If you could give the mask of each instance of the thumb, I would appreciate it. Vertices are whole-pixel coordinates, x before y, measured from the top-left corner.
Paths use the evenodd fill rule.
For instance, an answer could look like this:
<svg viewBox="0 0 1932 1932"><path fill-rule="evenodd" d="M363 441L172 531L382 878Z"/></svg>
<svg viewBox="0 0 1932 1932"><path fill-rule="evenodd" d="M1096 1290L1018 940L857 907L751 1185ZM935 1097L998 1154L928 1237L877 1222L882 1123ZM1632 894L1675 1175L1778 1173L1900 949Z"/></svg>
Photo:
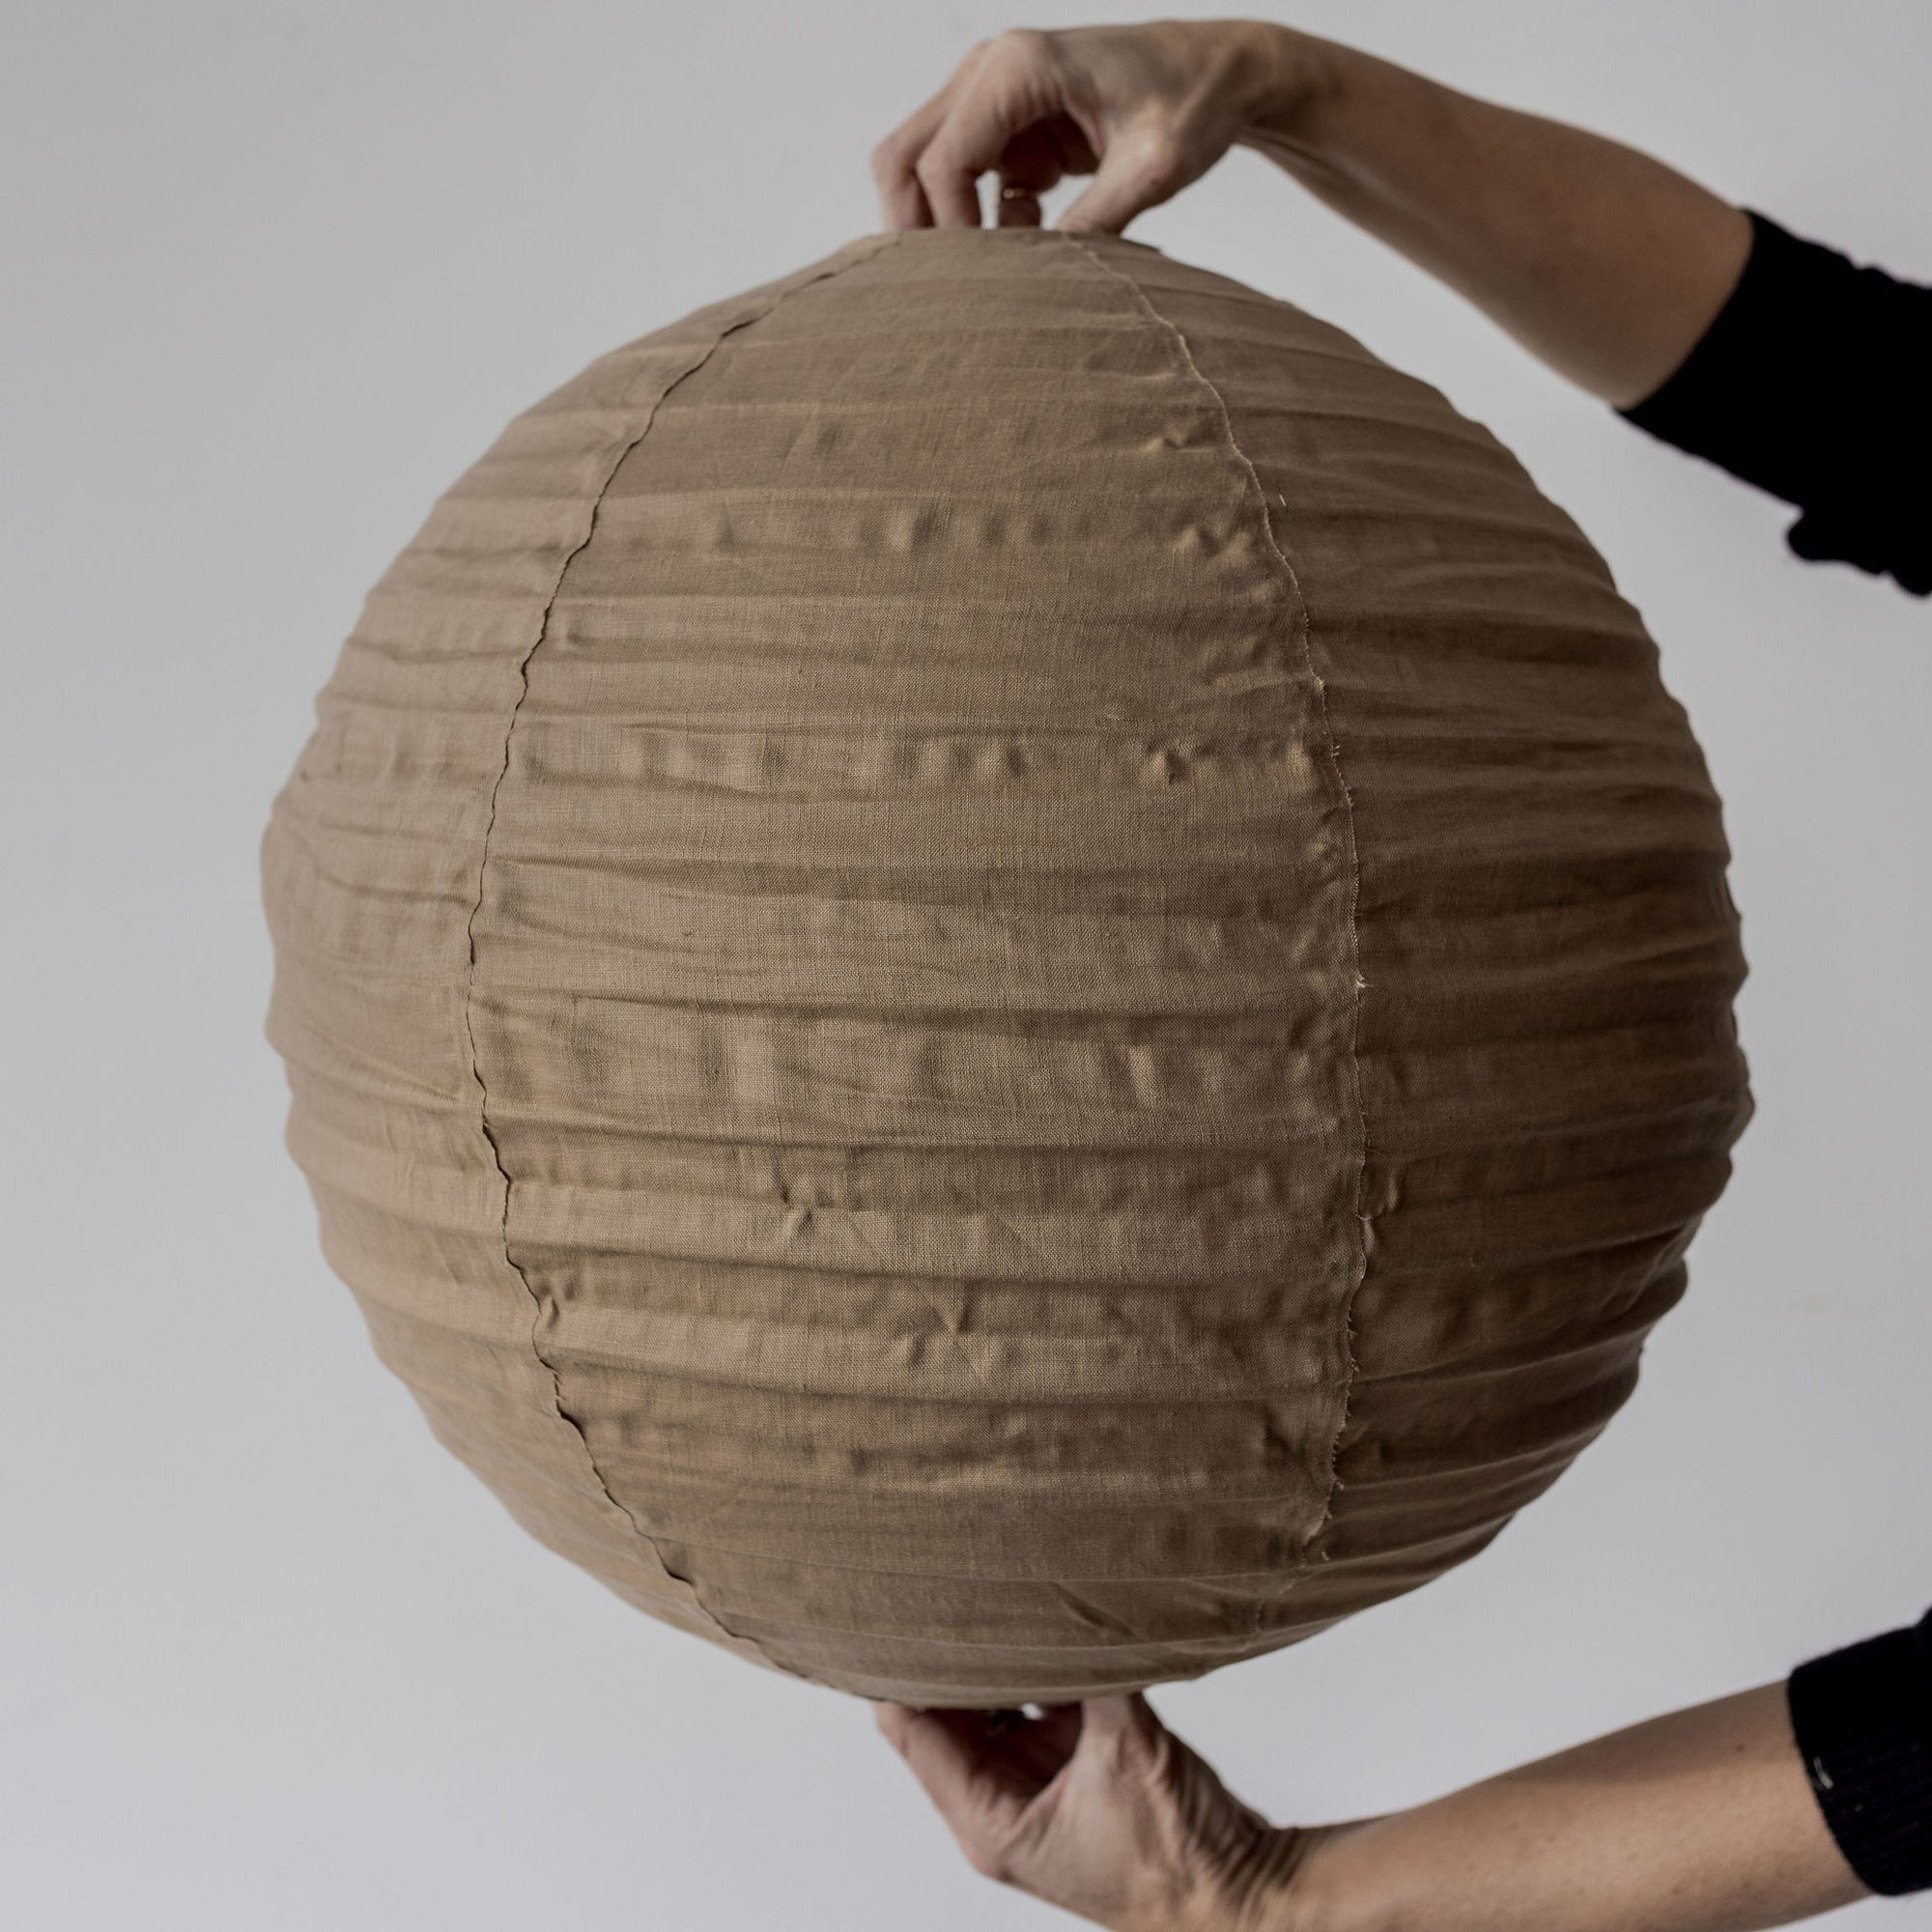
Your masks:
<svg viewBox="0 0 1932 1932"><path fill-rule="evenodd" d="M1136 215L1168 200L1200 173L1187 167L1178 143L1164 129L1126 130L1108 143L1093 182L1063 213L1055 225L1065 232L1120 234Z"/></svg>

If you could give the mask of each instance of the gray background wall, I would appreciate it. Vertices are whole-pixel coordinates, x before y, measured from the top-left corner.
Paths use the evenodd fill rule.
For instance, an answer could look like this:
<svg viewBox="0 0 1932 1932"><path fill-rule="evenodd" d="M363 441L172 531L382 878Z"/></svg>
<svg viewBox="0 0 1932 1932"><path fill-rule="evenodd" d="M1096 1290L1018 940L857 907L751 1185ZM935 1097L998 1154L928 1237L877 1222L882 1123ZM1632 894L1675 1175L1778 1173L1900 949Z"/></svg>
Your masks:
<svg viewBox="0 0 1932 1932"><path fill-rule="evenodd" d="M952 0L666 5L660 0L183 0L167 6L13 3L4 52L6 586L4 802L4 1393L0 1407L0 1887L34 1932L490 1932L540 1922L590 1932L1027 1927L1051 1915L971 1878L859 1705L763 1674L643 1620L524 1538L428 1434L317 1256L307 1195L280 1147L282 1073L259 1034L270 970L254 878L256 838L362 591L500 421L606 348L873 228L866 150L1003 16ZM1885 584L1784 555L1781 508L1642 439L1245 155L1133 232L1326 313L1498 431L1596 538L1656 632L1727 800L1753 975L1742 1012L1762 1109L1633 1404L1570 1476L1469 1569L1309 1644L1155 1700L1258 1805L1307 1820L1391 1807L1658 1710L1780 1675L1801 1656L1917 1615L1932 1594L1925 1264L1932 956L1932 610ZM1850 252L1932 280L1922 104L1932 16L1907 0L1639 0L1556 7L1544 0L1310 0L1293 17L1487 94L1615 132ZM1932 1927L1922 1902L1856 1908L1873 1924Z"/></svg>

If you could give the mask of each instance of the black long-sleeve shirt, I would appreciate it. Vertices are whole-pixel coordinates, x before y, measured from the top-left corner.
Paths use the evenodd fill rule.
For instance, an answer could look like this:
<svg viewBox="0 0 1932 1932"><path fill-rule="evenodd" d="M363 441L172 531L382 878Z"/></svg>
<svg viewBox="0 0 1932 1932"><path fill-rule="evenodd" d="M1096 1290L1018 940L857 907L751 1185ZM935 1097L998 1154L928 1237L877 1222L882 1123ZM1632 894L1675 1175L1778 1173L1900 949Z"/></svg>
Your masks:
<svg viewBox="0 0 1932 1932"><path fill-rule="evenodd" d="M1895 1894L1932 1888L1932 1609L1917 1626L1894 1631L1808 1661L1791 1672L1786 1693L1794 1731L1813 1790L1839 1849L1861 1881L1873 1891Z"/></svg>
<svg viewBox="0 0 1932 1932"><path fill-rule="evenodd" d="M1685 362L1653 394L1621 413L1657 438L1711 461L1803 510L1786 538L1794 554L1809 561L1848 561L1921 596L1932 594L1932 288L1908 283L1789 232L1752 211L1753 242L1737 288Z"/></svg>
<svg viewBox="0 0 1932 1932"><path fill-rule="evenodd" d="M1790 233L1752 212L1753 243L1737 288L1684 363L1647 399L1621 412L1638 427L1798 506L1803 513L1786 534L1792 552L1809 561L1848 561L1921 596L1932 594L1932 288L1909 284ZM1895 1894L1932 1888L1932 1609L1920 1622L1806 1661L1790 1673L1786 1694L1795 1737L1826 1822L1854 1873L1873 1891Z"/></svg>

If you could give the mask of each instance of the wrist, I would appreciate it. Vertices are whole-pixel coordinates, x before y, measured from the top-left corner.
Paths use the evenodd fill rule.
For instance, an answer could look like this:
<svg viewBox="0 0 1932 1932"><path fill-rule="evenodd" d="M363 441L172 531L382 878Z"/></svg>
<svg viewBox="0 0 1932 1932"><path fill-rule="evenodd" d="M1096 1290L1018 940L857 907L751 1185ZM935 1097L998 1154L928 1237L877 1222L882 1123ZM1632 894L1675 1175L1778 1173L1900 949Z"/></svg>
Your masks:
<svg viewBox="0 0 1932 1932"><path fill-rule="evenodd" d="M1259 1852L1256 1865L1237 1889L1230 1891L1212 1932L1379 1932L1386 1921L1359 1881L1348 1882L1348 1841L1362 1826L1379 1821L1365 1818L1349 1824L1274 1831Z"/></svg>
<svg viewBox="0 0 1932 1932"><path fill-rule="evenodd" d="M1243 21L1240 47L1242 144L1293 153L1318 160L1334 140L1347 104L1350 64L1359 59L1350 49L1274 22Z"/></svg>

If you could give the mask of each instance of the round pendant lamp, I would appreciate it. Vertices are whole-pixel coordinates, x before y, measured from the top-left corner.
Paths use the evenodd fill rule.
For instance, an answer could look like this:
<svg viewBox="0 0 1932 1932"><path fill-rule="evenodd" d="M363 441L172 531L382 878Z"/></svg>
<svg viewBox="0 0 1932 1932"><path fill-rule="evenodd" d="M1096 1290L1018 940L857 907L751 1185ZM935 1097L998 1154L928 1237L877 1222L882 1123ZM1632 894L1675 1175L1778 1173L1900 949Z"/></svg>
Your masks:
<svg viewBox="0 0 1932 1932"><path fill-rule="evenodd" d="M648 1612L769 1666L867 1696L957 1707L1064 1700L1201 1673L1306 1636L1470 1557L1568 1465L1625 1400L1750 1107L1731 1010L1743 970L1718 797L1644 628L1590 545L1499 443L1425 386L1300 309L1128 241L1037 230L878 236L613 352L518 419L442 500L366 602L263 844L276 972L269 1028L293 1085L288 1145L313 1186L326 1252L436 1431L534 1535Z"/></svg>

